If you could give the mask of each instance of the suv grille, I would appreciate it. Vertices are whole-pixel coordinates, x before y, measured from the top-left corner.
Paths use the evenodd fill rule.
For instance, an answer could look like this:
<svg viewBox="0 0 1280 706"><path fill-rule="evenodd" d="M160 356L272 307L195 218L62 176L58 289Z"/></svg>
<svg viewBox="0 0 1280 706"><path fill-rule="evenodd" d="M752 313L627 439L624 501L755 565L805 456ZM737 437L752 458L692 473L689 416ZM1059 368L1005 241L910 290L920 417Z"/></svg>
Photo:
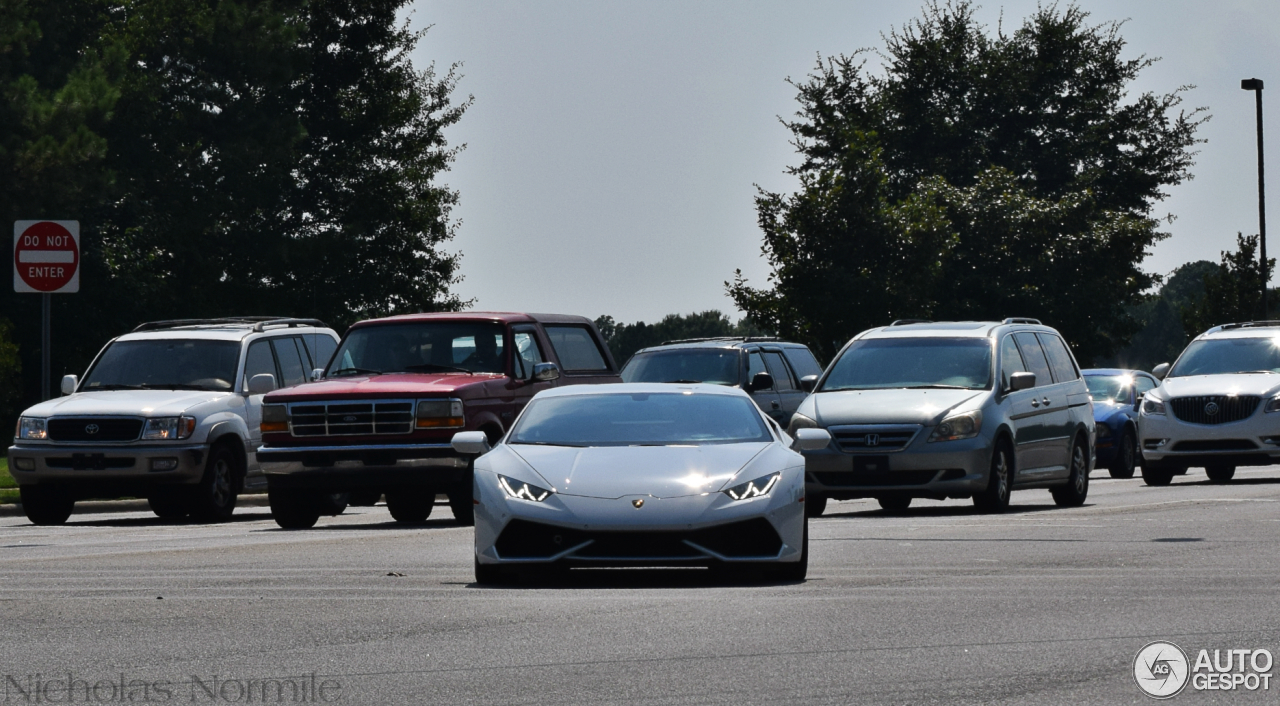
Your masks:
<svg viewBox="0 0 1280 706"><path fill-rule="evenodd" d="M414 414L414 402L402 400L383 401L347 401L316 404L302 403L290 405L291 429L294 437L354 435L381 435L408 434L413 430Z"/></svg>
<svg viewBox="0 0 1280 706"><path fill-rule="evenodd" d="M904 425L863 425L833 426L828 429L841 451L848 452L865 452L882 453L902 450L907 447L921 429L920 425L902 424Z"/></svg>
<svg viewBox="0 0 1280 706"><path fill-rule="evenodd" d="M1252 415L1259 405L1261 398L1257 396L1222 396L1198 396L1174 398L1169 401L1171 411L1180 420L1194 424L1213 425L1242 421Z"/></svg>
<svg viewBox="0 0 1280 706"><path fill-rule="evenodd" d="M47 423L47 428L50 439L54 441L91 441L112 442L135 441L141 436L143 420L134 418L86 417L84 418L50 418Z"/></svg>

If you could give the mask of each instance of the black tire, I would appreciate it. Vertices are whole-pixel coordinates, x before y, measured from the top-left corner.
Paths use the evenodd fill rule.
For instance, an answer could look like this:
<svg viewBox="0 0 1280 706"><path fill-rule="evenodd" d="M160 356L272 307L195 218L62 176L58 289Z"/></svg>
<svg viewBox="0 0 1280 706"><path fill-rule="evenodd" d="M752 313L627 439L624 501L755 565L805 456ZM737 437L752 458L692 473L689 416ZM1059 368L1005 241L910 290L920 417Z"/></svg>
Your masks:
<svg viewBox="0 0 1280 706"><path fill-rule="evenodd" d="M1231 481L1236 470L1235 465L1217 465L1210 466L1205 469L1210 482L1220 484L1224 484Z"/></svg>
<svg viewBox="0 0 1280 706"><path fill-rule="evenodd" d="M820 517L825 511L827 505L828 499L826 495L819 493L809 493L805 499L805 518L811 518Z"/></svg>
<svg viewBox="0 0 1280 706"><path fill-rule="evenodd" d="M885 496L876 498L882 510L888 513L897 513L906 511L910 506L912 502L912 497L896 496Z"/></svg>
<svg viewBox="0 0 1280 706"><path fill-rule="evenodd" d="M783 564L772 570L773 577L781 581L792 581L797 582L806 580L809 557L808 556L809 548L808 523L806 517L802 534L801 558L797 563Z"/></svg>
<svg viewBox="0 0 1280 706"><path fill-rule="evenodd" d="M411 489L386 492L387 506L393 518L398 522L404 524L422 524L430 515L434 506L435 490Z"/></svg>
<svg viewBox="0 0 1280 706"><path fill-rule="evenodd" d="M377 491L357 491L349 494L348 506L353 507L371 507L376 505L382 497L381 493Z"/></svg>
<svg viewBox="0 0 1280 706"><path fill-rule="evenodd" d="M192 489L188 507L192 517L197 520L207 522L224 522L231 518L235 508L238 491L238 458L232 449L224 444L218 444L211 449L204 473L199 483Z"/></svg>
<svg viewBox="0 0 1280 706"><path fill-rule="evenodd" d="M50 486L20 486L20 498L25 515L35 525L46 526L63 525L74 511L74 498L68 490Z"/></svg>
<svg viewBox="0 0 1280 706"><path fill-rule="evenodd" d="M331 516L341 515L349 505L350 493L323 493L319 499L319 509L322 515Z"/></svg>
<svg viewBox="0 0 1280 706"><path fill-rule="evenodd" d="M1002 513L1009 507L1011 492L1011 479L1013 467L1012 456L1008 443L1002 440L997 445L993 451L988 483L986 488L981 492L973 497L974 506L981 511L989 513Z"/></svg>
<svg viewBox="0 0 1280 706"><path fill-rule="evenodd" d="M269 489L268 498L273 518L282 529L308 529L316 524L320 516L320 500L317 494L308 491Z"/></svg>
<svg viewBox="0 0 1280 706"><path fill-rule="evenodd" d="M185 518L189 513L187 498L180 493L172 490L156 491L147 498L149 507L156 516L162 519L173 520Z"/></svg>
<svg viewBox="0 0 1280 706"><path fill-rule="evenodd" d="M1116 450L1116 456L1108 468L1111 477L1118 479L1129 479L1134 477L1138 464L1138 453L1136 437L1131 429L1126 428L1122 435L1120 443Z"/></svg>
<svg viewBox="0 0 1280 706"><path fill-rule="evenodd" d="M1167 486L1171 484L1173 478L1177 473L1177 469L1173 468L1161 463L1147 462L1142 465L1141 471L1144 483L1149 486Z"/></svg>
<svg viewBox="0 0 1280 706"><path fill-rule="evenodd" d="M477 557L474 561L474 573L476 583L482 585L506 585L513 582L513 575L503 567L496 565L480 563Z"/></svg>
<svg viewBox="0 0 1280 706"><path fill-rule="evenodd" d="M1073 445L1069 465L1070 471L1067 484L1049 489L1056 504L1061 507L1077 507L1084 504L1088 493L1090 469L1090 462L1088 448L1084 440L1078 438Z"/></svg>
<svg viewBox="0 0 1280 706"><path fill-rule="evenodd" d="M475 522L474 511L474 503L472 495L472 489L468 488L465 493L457 491L448 494L449 505L455 519L460 526L474 526Z"/></svg>

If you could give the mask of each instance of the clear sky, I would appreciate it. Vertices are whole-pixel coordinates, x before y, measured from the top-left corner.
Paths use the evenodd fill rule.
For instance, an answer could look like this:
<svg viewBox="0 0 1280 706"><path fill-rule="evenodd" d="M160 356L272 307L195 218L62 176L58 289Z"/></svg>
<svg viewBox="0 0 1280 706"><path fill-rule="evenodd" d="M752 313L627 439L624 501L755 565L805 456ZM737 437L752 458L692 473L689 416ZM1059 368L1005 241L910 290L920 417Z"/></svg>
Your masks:
<svg viewBox="0 0 1280 706"><path fill-rule="evenodd" d="M784 79L803 79L823 56L883 45L880 35L920 14L920 1L713 2L708 0L618 2L416 0L410 20L414 27L433 25L414 56L416 65L463 63L459 95L474 94L475 105L447 135L467 147L444 181L461 192L458 235L449 249L463 253L460 295L481 308L613 316L618 322L655 321L667 314L716 309L739 316L723 285L738 267L759 287L768 277L753 202L756 187L787 192L795 183L783 170L797 161L779 117L795 113L795 92ZM1194 180L1173 189L1158 210L1176 218L1143 266L1164 275L1188 260L1218 260L1221 249L1234 249L1236 231L1258 232L1254 96L1238 88L1241 77L1264 78L1272 183L1280 183L1280 120L1280 2L1273 0L1082 0L1093 21L1124 20L1130 55L1162 57L1132 88L1162 93L1190 83L1186 107L1206 106L1213 117L1202 129ZM983 4L979 15L993 31L1003 15L1005 27L1015 27L1036 8L1035 0ZM1280 255L1280 199L1272 197L1271 255Z"/></svg>

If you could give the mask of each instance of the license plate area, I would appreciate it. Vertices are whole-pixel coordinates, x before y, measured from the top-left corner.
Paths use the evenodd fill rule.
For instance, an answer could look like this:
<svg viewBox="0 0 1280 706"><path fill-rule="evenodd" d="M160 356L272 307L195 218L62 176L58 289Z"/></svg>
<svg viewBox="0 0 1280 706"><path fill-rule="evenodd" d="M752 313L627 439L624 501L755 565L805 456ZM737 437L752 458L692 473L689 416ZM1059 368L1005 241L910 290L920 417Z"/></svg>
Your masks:
<svg viewBox="0 0 1280 706"><path fill-rule="evenodd" d="M886 455L859 456L852 457L853 464L852 469L855 474L881 474L890 471L890 457Z"/></svg>
<svg viewBox="0 0 1280 706"><path fill-rule="evenodd" d="M104 454L98 453L94 454L76 453L72 453L72 470L105 470L107 466Z"/></svg>

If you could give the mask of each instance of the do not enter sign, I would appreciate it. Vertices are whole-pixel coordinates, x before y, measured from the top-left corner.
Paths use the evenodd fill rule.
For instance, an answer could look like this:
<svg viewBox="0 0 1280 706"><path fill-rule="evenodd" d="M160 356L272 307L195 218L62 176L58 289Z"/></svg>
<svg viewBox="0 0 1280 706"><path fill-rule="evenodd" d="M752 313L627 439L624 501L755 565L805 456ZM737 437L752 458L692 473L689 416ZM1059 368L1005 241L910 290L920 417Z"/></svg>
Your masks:
<svg viewBox="0 0 1280 706"><path fill-rule="evenodd" d="M15 225L14 264L14 291L28 293L76 293L79 288L79 263L80 257L78 221L16 221Z"/></svg>

